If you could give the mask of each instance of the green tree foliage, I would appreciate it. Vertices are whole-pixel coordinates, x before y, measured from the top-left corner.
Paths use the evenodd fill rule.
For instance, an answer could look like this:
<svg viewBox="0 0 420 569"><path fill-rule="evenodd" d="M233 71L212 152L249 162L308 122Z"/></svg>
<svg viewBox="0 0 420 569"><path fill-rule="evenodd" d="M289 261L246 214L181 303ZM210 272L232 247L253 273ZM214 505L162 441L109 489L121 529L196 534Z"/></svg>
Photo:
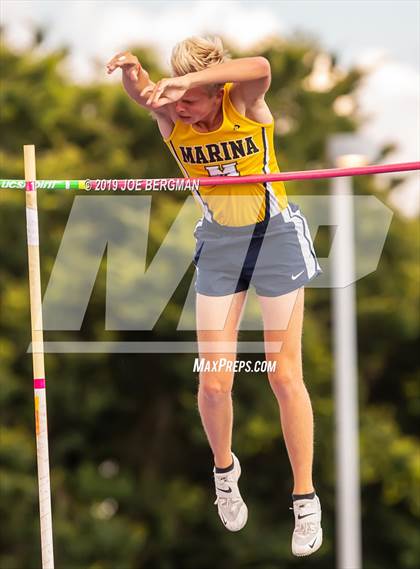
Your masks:
<svg viewBox="0 0 420 569"><path fill-rule="evenodd" d="M236 379L234 395L235 415L234 446L243 464L242 488L250 509L249 523L240 534L230 534L221 527L213 504L212 458L198 415L196 400L197 380L192 371L194 354L46 354L55 549L58 568L124 569L138 567L167 569L225 567L294 567L302 564L289 553L292 522L290 511L291 474L280 428L278 406L264 375L241 374ZM418 225L396 213L377 270L357 283L361 418L361 470L363 486L364 559L366 568L414 568L420 554L414 523L418 517L419 447L414 428L420 412L415 344L418 333ZM179 176L178 170L159 136L153 119L126 96L121 86L106 81L83 85L75 84L63 71L67 50L40 53L39 45L19 54L3 43L0 52L1 178L23 178L22 144L36 144L38 178L114 178ZM1 441L1 568L38 567L40 558L31 367L26 245L23 192L0 190L1 355L0 359ZM330 133L355 130L360 122L357 112L343 117L334 113L334 102L342 95L353 95L362 77L358 70L340 74L333 57L334 84L323 92L304 87L321 49L313 40L297 37L281 43L273 41L257 50L271 61L273 78L268 101L276 118L278 159L282 170L325 166L325 143ZM304 370L316 417L315 482L323 503L325 546L310 561L312 567L332 567L336 555L335 530L334 409L332 377L330 290L308 288L304 343ZM193 274L191 267L152 332L108 332L103 329L106 264L104 259L80 333L45 332L45 340L154 340L179 338L174 330ZM74 197L67 193L38 192L43 290L46 288ZM150 261L175 217L185 196L164 193L154 196L149 248ZM398 180L391 180L385 189L378 190L372 178L357 179L356 193L377 196L386 203ZM287 184L288 195L328 193L326 181ZM163 73L150 50L134 49L155 80ZM328 256L330 236L321 230L314 240L319 257ZM97 194L89 199L108 199Z"/></svg>

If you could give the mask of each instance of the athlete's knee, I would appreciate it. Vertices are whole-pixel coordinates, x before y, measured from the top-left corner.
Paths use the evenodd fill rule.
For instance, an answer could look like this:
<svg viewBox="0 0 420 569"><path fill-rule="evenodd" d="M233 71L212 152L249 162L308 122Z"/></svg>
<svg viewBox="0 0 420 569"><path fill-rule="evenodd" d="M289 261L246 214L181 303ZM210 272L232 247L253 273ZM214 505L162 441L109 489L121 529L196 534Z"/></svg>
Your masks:
<svg viewBox="0 0 420 569"><path fill-rule="evenodd" d="M268 378L271 386L276 395L284 395L286 396L301 388L303 383L302 366L300 361L290 357L279 358L281 359L277 363L274 370L268 371Z"/></svg>
<svg viewBox="0 0 420 569"><path fill-rule="evenodd" d="M199 376L199 392L206 400L213 401L217 401L231 394L233 382L233 374L225 373L221 373L201 372Z"/></svg>

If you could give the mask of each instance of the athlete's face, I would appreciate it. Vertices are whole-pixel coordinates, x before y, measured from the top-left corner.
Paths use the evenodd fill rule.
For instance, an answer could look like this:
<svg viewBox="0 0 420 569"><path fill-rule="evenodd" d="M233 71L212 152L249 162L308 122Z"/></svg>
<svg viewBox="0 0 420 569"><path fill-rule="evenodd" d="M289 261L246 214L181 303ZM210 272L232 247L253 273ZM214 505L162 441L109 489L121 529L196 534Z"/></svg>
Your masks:
<svg viewBox="0 0 420 569"><path fill-rule="evenodd" d="M223 93L223 88L213 94L209 94L207 90L202 87L197 87L188 90L180 100L175 103L175 110L180 120L188 124L194 124L204 120L210 121L217 116L222 103Z"/></svg>

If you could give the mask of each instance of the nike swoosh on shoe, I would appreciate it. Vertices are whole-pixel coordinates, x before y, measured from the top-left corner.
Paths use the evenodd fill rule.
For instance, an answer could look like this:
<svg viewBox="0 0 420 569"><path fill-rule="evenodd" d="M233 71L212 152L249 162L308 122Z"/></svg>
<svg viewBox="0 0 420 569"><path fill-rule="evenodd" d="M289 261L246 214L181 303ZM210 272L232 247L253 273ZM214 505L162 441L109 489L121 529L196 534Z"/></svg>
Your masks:
<svg viewBox="0 0 420 569"><path fill-rule="evenodd" d="M217 490L227 493L231 493L232 492L232 488L230 488L227 490L221 489L217 487L216 486Z"/></svg>
<svg viewBox="0 0 420 569"><path fill-rule="evenodd" d="M315 512L311 513L303 515L298 514L298 518L299 520L315 514Z"/></svg>
<svg viewBox="0 0 420 569"><path fill-rule="evenodd" d="M225 526L227 526L227 519L226 521L224 517L221 513L220 516Z"/></svg>

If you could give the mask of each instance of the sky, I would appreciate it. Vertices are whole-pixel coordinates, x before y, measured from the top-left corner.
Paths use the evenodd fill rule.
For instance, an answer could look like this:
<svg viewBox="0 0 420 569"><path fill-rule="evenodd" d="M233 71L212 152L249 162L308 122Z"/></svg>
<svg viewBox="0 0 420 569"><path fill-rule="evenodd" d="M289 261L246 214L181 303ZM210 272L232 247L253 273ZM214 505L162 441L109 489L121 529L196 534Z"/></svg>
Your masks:
<svg viewBox="0 0 420 569"><path fill-rule="evenodd" d="M298 31L313 37L323 49L335 54L343 69L356 65L362 65L370 70L369 77L358 92L358 104L367 120L362 132L376 147L393 142L398 149L386 158L388 162L420 160L420 0L279 0L275 1L213 0L168 1L120 0L71 0L2 0L0 7L1 22L7 39L18 49L27 46L30 41L33 24L41 25L47 32L45 49L66 45L71 48L68 70L76 80L83 82L98 78L98 70L117 52L142 43L156 48L164 65L168 65L171 48L178 41L192 34L220 34L239 48L250 47L270 36L287 37ZM396 209L409 216L420 212L420 176L415 173L404 176L406 180L402 187L394 192L392 202ZM104 80L115 81L119 78L110 76Z"/></svg>

